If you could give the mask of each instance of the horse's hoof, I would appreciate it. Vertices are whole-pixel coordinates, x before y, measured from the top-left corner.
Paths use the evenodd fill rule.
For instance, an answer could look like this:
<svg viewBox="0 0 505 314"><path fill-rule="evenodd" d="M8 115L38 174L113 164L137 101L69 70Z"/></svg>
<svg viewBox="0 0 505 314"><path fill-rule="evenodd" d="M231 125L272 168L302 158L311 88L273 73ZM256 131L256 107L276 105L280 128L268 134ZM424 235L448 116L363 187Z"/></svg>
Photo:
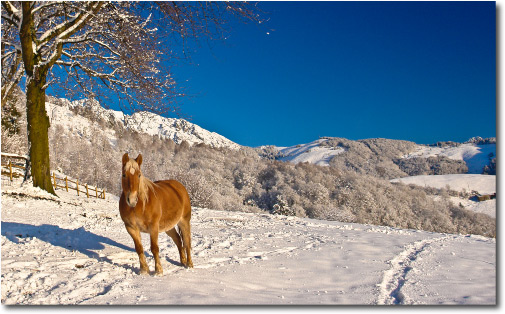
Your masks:
<svg viewBox="0 0 505 314"><path fill-rule="evenodd" d="M141 275L149 275L149 270L147 269L141 269L139 273Z"/></svg>
<svg viewBox="0 0 505 314"><path fill-rule="evenodd" d="M186 264L185 267L188 268L193 268L193 264L194 263L190 262Z"/></svg>
<svg viewBox="0 0 505 314"><path fill-rule="evenodd" d="M162 271L157 271L155 272L155 276L161 276L159 277L163 276L163 271L161 270Z"/></svg>

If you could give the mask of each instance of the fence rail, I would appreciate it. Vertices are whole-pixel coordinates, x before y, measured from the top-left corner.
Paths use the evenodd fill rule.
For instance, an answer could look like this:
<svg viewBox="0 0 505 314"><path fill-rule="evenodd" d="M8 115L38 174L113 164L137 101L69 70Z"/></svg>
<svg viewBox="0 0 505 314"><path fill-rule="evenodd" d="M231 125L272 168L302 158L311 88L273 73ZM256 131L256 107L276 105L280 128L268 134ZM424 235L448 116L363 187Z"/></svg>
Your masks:
<svg viewBox="0 0 505 314"><path fill-rule="evenodd" d="M61 178L56 177L53 171L52 177L53 181L52 182L54 187L64 189L68 192L70 188L70 190L76 190L78 197L81 193L86 194L87 198L94 197L98 198L105 199L105 189L100 191L97 187L92 187L88 186L85 182L84 184L80 184L78 179L74 180L67 179L69 177ZM59 185L57 181L63 182L65 185Z"/></svg>
<svg viewBox="0 0 505 314"><path fill-rule="evenodd" d="M105 199L106 194L105 189L100 190L96 187L89 186L85 183L79 183L79 179L72 180L67 177L63 178L56 177L55 173L53 171L52 176L52 184L55 189L58 188L65 189L68 193L69 189L71 190L75 190L78 196L82 193L88 197L86 198L94 197L98 198ZM23 156L17 156L12 154L8 154L2 153L2 157L6 157L10 160L6 163L2 162L1 165L2 169L1 174L4 175L9 176L11 182L15 178L24 176L17 172L13 171L13 168L21 169L26 172L26 167L19 163L13 163L10 159L21 160L25 163L27 158ZM58 183L62 182L62 184Z"/></svg>

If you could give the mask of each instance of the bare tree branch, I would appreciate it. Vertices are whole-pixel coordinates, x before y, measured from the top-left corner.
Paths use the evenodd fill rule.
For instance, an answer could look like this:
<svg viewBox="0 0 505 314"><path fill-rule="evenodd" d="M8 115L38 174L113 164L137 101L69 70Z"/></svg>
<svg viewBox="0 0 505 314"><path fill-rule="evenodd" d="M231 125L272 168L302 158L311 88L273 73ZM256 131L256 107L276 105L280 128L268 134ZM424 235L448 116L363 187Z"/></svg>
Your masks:
<svg viewBox="0 0 505 314"><path fill-rule="evenodd" d="M167 67L174 58L178 58L173 47L182 41L182 53L186 56L186 45L190 39L225 39L227 19L235 18L258 21L258 11L253 4L244 2L128 2L62 1L28 2L2 1L2 35L2 78L13 79L19 71L19 65L8 75L4 69L12 69L17 51L23 51L22 60L26 74L30 77L40 73L53 77L44 87L53 82L59 87L69 83L68 89L74 89L78 86L82 97L106 97L107 92L100 88L105 87L115 93L120 94L129 110L153 110L157 113L177 111L176 100L186 94L177 87ZM61 79L51 72L54 64L70 77ZM14 36L16 31L20 31L20 36Z"/></svg>

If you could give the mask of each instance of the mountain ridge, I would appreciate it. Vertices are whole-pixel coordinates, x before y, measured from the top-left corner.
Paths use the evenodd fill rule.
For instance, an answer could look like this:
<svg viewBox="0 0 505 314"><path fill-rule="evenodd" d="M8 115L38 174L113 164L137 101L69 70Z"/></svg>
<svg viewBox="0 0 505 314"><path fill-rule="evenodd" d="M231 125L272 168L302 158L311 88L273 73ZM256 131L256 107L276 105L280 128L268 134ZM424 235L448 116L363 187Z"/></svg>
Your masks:
<svg viewBox="0 0 505 314"><path fill-rule="evenodd" d="M180 144L184 141L191 145L194 145L203 143L214 148L220 148L224 147L235 150L240 149L240 145L215 132L210 131L203 128L182 118L169 118L145 111L136 112L130 115L119 111L103 108L98 102L91 100L80 100L72 102L63 98L51 98L51 101L46 102L46 110L50 116L55 113L53 104L62 107L73 109L81 107L85 110L90 108L100 118L113 124L121 125L126 129L142 133L148 134L152 136L156 135L165 140L171 139L176 144ZM64 116L69 116L64 113Z"/></svg>

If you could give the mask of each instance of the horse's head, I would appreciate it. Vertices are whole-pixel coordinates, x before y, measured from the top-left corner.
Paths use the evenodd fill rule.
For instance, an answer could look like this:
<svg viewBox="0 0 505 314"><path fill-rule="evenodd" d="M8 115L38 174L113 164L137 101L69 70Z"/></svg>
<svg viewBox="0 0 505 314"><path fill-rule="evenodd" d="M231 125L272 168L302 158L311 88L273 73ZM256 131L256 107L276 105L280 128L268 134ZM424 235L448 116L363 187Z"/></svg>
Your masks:
<svg viewBox="0 0 505 314"><path fill-rule="evenodd" d="M138 201L139 195L139 188L141 177L140 165L142 164L142 156L140 153L136 159L129 159L128 153L124 153L122 160L122 189L128 206L135 207Z"/></svg>

